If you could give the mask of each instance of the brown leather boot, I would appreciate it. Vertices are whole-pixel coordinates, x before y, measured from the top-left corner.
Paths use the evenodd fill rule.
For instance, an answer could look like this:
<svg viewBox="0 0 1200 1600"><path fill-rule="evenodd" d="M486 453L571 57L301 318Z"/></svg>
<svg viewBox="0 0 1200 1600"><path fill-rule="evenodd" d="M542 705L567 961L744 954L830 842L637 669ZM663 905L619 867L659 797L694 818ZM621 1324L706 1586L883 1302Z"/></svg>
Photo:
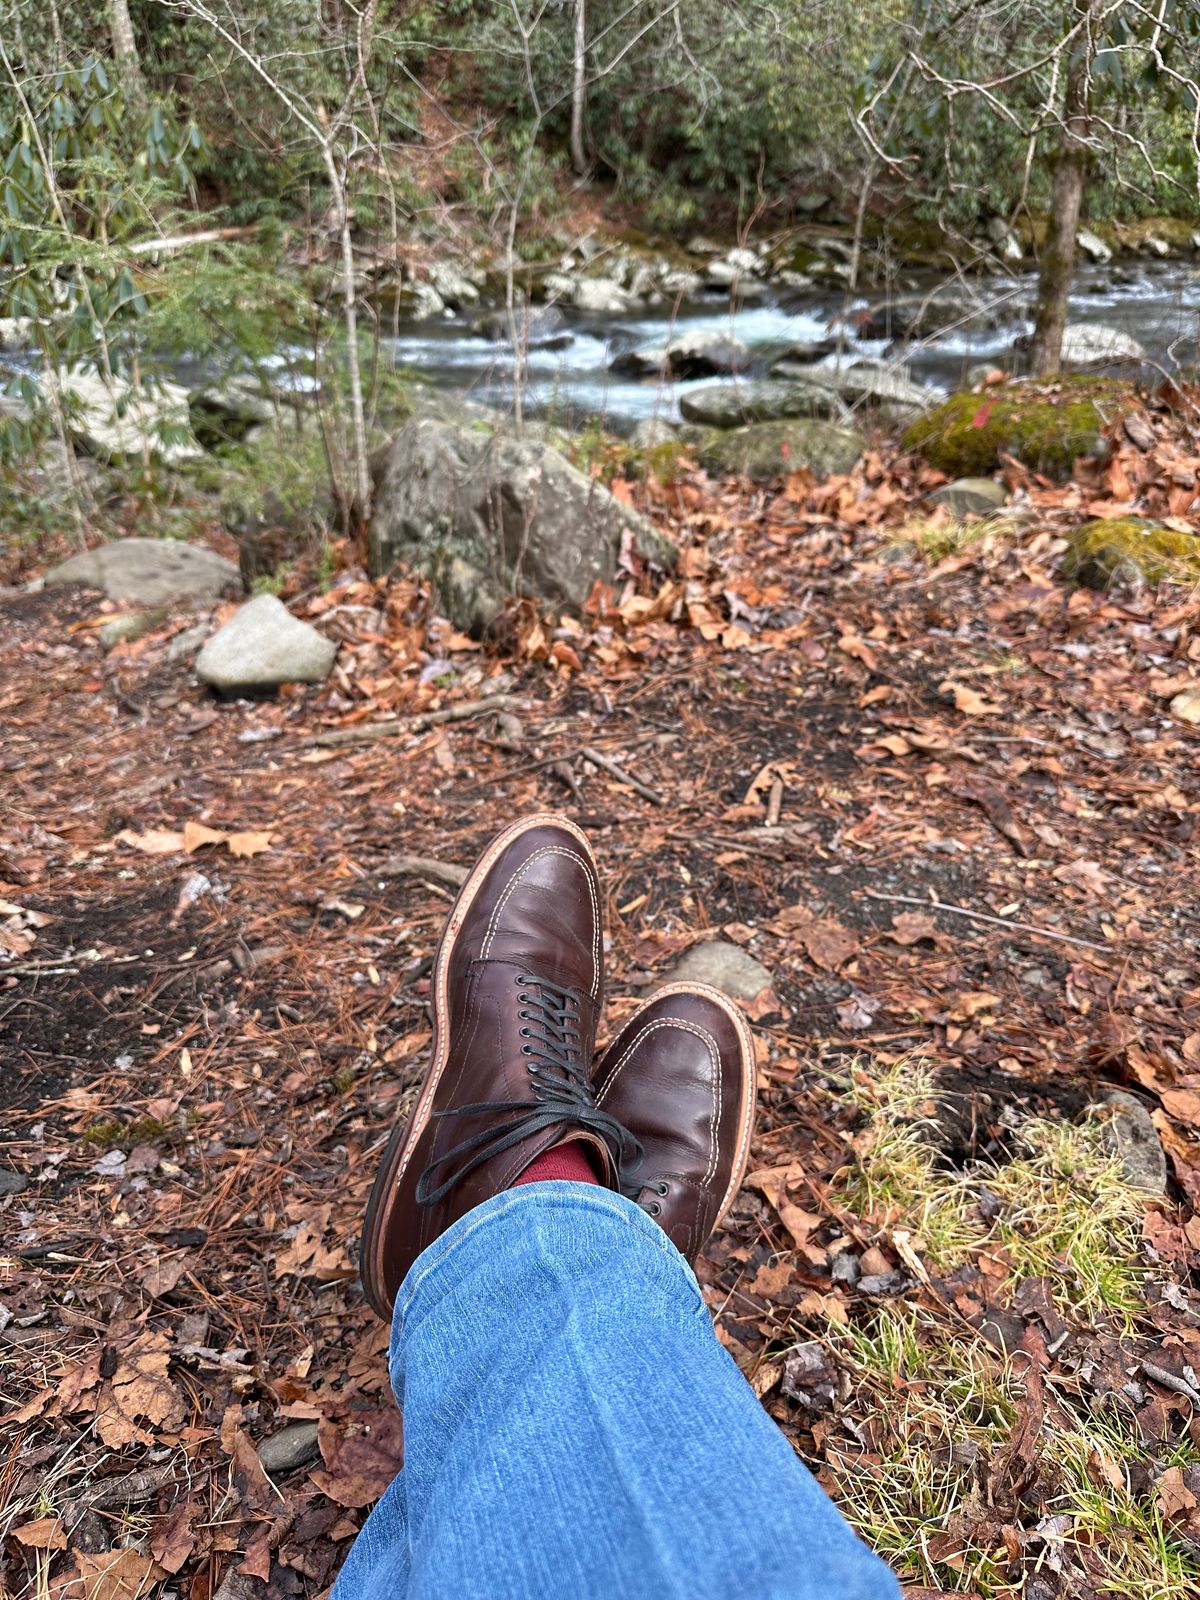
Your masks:
<svg viewBox="0 0 1200 1600"><path fill-rule="evenodd" d="M433 1029L432 1058L416 1107L388 1144L370 1199L362 1236L360 1270L366 1296L379 1315L389 1318L398 1288L418 1255L465 1212L509 1187L538 1155L573 1138L585 1140L604 1183L617 1188L620 1168L637 1158L637 1145L611 1114L597 1109L589 1082L596 1027L603 998L601 900L596 871L584 834L566 819L538 815L513 824L491 841L459 892L439 945L432 978Z"/></svg>
<svg viewBox="0 0 1200 1600"><path fill-rule="evenodd" d="M700 985L674 984L661 989L636 1012L604 1054L592 1078L598 1107L614 1116L643 1145L644 1157L623 1182L623 1191L654 1217L689 1263L693 1263L735 1197L746 1169L755 1110L755 1049L749 1026L737 1006L720 992Z"/></svg>

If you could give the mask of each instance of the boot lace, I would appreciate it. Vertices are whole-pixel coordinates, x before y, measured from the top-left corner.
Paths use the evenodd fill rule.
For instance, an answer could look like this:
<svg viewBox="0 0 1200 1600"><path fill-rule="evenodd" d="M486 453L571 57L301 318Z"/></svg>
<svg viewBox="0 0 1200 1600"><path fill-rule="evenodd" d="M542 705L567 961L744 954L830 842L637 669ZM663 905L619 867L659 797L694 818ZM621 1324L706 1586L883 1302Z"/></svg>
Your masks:
<svg viewBox="0 0 1200 1600"><path fill-rule="evenodd" d="M604 1141L614 1165L618 1186L625 1187L626 1175L642 1160L642 1146L616 1117L596 1106L582 1044L580 991L528 973L517 976L521 1053L525 1058L531 1099L471 1104L436 1113L438 1117L463 1116L496 1118L492 1125L462 1140L429 1164L418 1181L415 1198L425 1206L438 1202L477 1167L532 1136L552 1129L589 1131Z"/></svg>

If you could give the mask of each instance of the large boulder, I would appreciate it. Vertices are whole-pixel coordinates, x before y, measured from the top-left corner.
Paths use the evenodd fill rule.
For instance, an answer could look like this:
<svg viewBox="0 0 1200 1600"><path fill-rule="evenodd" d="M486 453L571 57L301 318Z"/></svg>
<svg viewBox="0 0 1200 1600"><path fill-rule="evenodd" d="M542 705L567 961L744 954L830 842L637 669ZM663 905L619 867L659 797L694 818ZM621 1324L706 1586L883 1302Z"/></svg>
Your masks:
<svg viewBox="0 0 1200 1600"><path fill-rule="evenodd" d="M106 460L142 457L148 453L172 466L204 455L191 427L188 390L177 384L165 381L136 385L115 377L110 380L93 368L77 367L57 374L57 383L66 407L68 428L78 444L90 454Z"/></svg>
<svg viewBox="0 0 1200 1600"><path fill-rule="evenodd" d="M44 579L48 586L76 583L102 590L110 600L150 606L161 605L178 596L206 603L239 594L243 588L237 565L203 546L165 539L129 538L106 543L72 557L50 570Z"/></svg>
<svg viewBox="0 0 1200 1600"><path fill-rule="evenodd" d="M1112 365L1120 363L1139 363L1145 360L1146 352L1137 340L1120 329L1101 324L1068 324L1064 330L1061 357L1064 365L1079 367Z"/></svg>
<svg viewBox="0 0 1200 1600"><path fill-rule="evenodd" d="M1082 585L1099 590L1118 582L1154 583L1166 580L1192 585L1200 581L1200 536L1135 516L1089 520L1068 534L1068 547L1063 559L1063 575Z"/></svg>
<svg viewBox="0 0 1200 1600"><path fill-rule="evenodd" d="M843 417L849 408L868 409L888 418L905 421L931 408L940 398L935 392L913 382L904 372L881 363L861 362L848 367L828 368L776 364L773 378L746 383L705 385L681 396L680 411L686 420L713 427L737 427L749 422L805 417Z"/></svg>
<svg viewBox="0 0 1200 1600"><path fill-rule="evenodd" d="M272 424L276 416L276 405L272 398L254 378L246 375L235 375L190 391L188 398L189 420L198 442L206 448L243 440L253 427Z"/></svg>
<svg viewBox="0 0 1200 1600"><path fill-rule="evenodd" d="M198 678L224 695L262 693L292 682L321 682L330 674L337 646L308 624L296 619L276 596L263 593L246 602L203 646L195 664Z"/></svg>
<svg viewBox="0 0 1200 1600"><path fill-rule="evenodd" d="M401 562L431 577L440 608L459 626L478 633L488 628L507 599L527 594L575 609L582 608L596 580L613 577L624 546L632 540L641 556L664 568L674 565L674 549L650 523L546 444L487 433L424 417L407 425L373 460L374 496L369 545L372 571L380 575Z"/></svg>
<svg viewBox="0 0 1200 1600"><path fill-rule="evenodd" d="M1014 383L982 394L966 391L951 396L912 424L904 434L904 444L949 477L985 477L999 468L1010 454L1029 467L1059 480L1069 479L1075 458L1091 455L1103 447L1102 432L1108 416L1127 399L1128 389L1108 379L1074 379L1057 382L1051 389L1034 384Z"/></svg>
<svg viewBox="0 0 1200 1600"><path fill-rule="evenodd" d="M726 474L742 476L763 483L806 467L820 477L848 473L866 447L866 441L855 429L819 419L802 419L764 423L730 430L714 430L701 438L696 447L696 457L704 469L714 476Z"/></svg>

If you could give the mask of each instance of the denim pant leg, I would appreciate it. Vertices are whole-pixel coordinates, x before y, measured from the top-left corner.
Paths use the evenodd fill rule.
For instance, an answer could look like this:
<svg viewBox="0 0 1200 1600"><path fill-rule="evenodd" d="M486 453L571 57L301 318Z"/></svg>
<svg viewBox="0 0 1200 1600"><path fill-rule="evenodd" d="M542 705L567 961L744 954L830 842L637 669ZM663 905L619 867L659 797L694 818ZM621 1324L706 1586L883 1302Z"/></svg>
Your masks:
<svg viewBox="0 0 1200 1600"><path fill-rule="evenodd" d="M405 1466L363 1528L339 1576L333 1600L617 1600L895 1600L899 1587L887 1568L860 1543L759 1404L714 1333L694 1275L663 1233L632 1203L594 1186L552 1182L509 1190L467 1214L420 1257L400 1288L389 1356L393 1388L405 1414Z"/></svg>

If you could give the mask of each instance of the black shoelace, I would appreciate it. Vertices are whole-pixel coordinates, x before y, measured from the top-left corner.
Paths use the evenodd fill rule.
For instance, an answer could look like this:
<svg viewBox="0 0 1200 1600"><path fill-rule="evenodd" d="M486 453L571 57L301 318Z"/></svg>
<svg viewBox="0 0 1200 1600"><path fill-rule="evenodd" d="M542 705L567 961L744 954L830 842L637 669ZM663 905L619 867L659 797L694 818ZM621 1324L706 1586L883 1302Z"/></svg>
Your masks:
<svg viewBox="0 0 1200 1600"><path fill-rule="evenodd" d="M620 1186L624 1187L627 1173L641 1161L643 1147L615 1117L596 1106L582 1049L580 991L526 973L517 977L521 1052L526 1059L531 1098L523 1102L486 1102L453 1108L436 1116L483 1116L498 1118L494 1125L464 1139L430 1163L419 1179L415 1193L419 1204L435 1204L476 1168L533 1135L553 1128L586 1130L598 1136L609 1150ZM448 1168L448 1175L434 1188L436 1170Z"/></svg>

